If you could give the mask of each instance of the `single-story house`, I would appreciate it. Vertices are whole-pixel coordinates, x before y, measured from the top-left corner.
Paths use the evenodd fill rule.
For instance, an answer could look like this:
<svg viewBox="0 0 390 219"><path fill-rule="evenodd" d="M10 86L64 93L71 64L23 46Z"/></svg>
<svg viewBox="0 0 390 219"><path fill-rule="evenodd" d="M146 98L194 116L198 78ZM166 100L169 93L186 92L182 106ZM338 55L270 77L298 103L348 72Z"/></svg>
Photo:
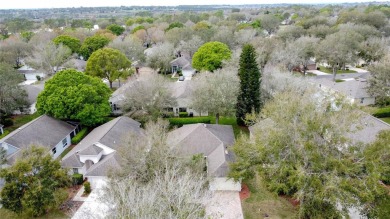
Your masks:
<svg viewBox="0 0 390 219"><path fill-rule="evenodd" d="M177 106L173 107L172 110L175 114L177 116L178 116L180 112L186 112L194 116L207 116L209 112L198 112L192 109L190 106L192 102L191 98L193 90L193 81L189 80L184 80L186 81L179 81L172 83L172 96L175 98L177 102Z"/></svg>
<svg viewBox="0 0 390 219"><path fill-rule="evenodd" d="M119 161L118 150L125 147L128 140L128 136L132 134L137 135L143 135L143 131L140 127L141 124L130 118L121 116L114 119L96 128L90 133L74 148L67 154L63 158L61 162L62 166L66 168L70 168L70 173L80 173L90 181L93 188L98 182L106 180L109 173L112 169L120 168Z"/></svg>
<svg viewBox="0 0 390 219"><path fill-rule="evenodd" d="M186 125L169 133L167 140L169 144L177 148L180 154L184 156L191 156L201 154L205 157L207 170L208 175L213 178L212 182L210 184L210 189L214 191L241 191L241 183L228 178L229 169L228 162L234 161L234 154L229 148L234 144L235 140L232 126L228 125L194 124Z"/></svg>
<svg viewBox="0 0 390 219"><path fill-rule="evenodd" d="M46 115L42 115L9 134L0 140L0 146L4 148L7 152L7 164L12 165L15 161L15 159L20 155L18 155L21 150L28 147L33 144L45 147L51 150L53 158L57 158L63 151L71 145L71 138L77 134L79 128L78 124L65 122L51 117Z"/></svg>
<svg viewBox="0 0 390 219"><path fill-rule="evenodd" d="M191 77L195 74L195 70L192 67L191 60L190 60L183 56L181 56L177 58L170 62L171 66L171 69L172 73L177 73L175 72L181 71L183 76L187 78Z"/></svg>
<svg viewBox="0 0 390 219"><path fill-rule="evenodd" d="M367 91L368 84L366 79L360 77L358 78L347 78L342 82L334 82L331 77L327 78L319 78L314 80L322 90L336 92L345 95L351 102L356 104L360 106L364 106L371 105L375 104L375 97L371 96Z"/></svg>
<svg viewBox="0 0 390 219"><path fill-rule="evenodd" d="M30 67L31 66L25 65L18 69L18 71L25 76L25 80L36 81L39 79L37 78L42 78L46 77L46 74L43 72Z"/></svg>

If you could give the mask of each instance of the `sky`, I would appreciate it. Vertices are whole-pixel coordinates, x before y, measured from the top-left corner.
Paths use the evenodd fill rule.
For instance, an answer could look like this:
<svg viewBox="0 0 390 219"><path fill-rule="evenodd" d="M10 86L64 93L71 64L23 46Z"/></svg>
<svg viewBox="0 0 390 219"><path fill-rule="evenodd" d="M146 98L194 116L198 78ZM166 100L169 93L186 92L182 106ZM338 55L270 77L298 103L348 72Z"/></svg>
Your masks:
<svg viewBox="0 0 390 219"><path fill-rule="evenodd" d="M186 5L207 5L214 4L212 5L227 4L235 5L240 4L266 4L273 3L271 4L282 3L299 3L303 4L326 3L365 2L376 1L374 0L270 0L202 0L165 0L161 1L155 0L0 0L0 9L10 9L43 8L53 8L76 7L88 7L111 6L136 6L134 5L151 6L161 5L165 6Z"/></svg>

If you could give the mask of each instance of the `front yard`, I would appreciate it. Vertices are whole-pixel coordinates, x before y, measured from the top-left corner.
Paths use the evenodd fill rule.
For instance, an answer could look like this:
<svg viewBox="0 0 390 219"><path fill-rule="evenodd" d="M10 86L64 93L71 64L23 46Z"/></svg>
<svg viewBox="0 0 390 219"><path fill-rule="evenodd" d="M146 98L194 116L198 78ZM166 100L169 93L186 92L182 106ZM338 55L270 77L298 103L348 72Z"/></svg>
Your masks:
<svg viewBox="0 0 390 219"><path fill-rule="evenodd" d="M331 74L333 74L333 72L331 68L327 68L323 66L319 66L320 70L319 71ZM342 70L337 70L337 74L352 73L357 73L356 71L352 70L344 70L340 69Z"/></svg>

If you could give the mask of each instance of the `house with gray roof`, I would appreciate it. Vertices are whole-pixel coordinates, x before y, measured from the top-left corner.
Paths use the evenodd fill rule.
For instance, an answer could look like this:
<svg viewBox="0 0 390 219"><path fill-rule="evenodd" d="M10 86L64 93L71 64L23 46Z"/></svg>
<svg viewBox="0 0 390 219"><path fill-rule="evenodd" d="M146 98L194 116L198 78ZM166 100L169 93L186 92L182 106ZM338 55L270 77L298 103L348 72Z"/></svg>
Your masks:
<svg viewBox="0 0 390 219"><path fill-rule="evenodd" d="M349 78L343 79L343 82L335 82L330 78L320 78L314 79L321 89L330 91L338 93L343 95L347 97L351 102L361 106L363 106L375 104L375 97L371 96L366 90L368 85L367 79L360 77L356 78Z"/></svg>
<svg viewBox="0 0 390 219"><path fill-rule="evenodd" d="M193 86L193 81L189 80L184 80L186 81L181 81L173 82L171 88L172 92L172 96L176 99L177 103L177 106L173 107L173 109L172 109L176 116L178 116L180 112L186 112L193 115L194 116L207 116L209 112L198 112L194 110L191 107L192 99L192 94L194 89Z"/></svg>
<svg viewBox="0 0 390 219"><path fill-rule="evenodd" d="M190 60L183 56L181 56L177 58L170 62L172 71L172 73L177 73L175 72L181 71L184 77L186 78L190 78L195 74L195 70L192 67L191 60Z"/></svg>
<svg viewBox="0 0 390 219"><path fill-rule="evenodd" d="M213 179L210 185L210 190L241 191L241 184L228 178L229 168L228 163L234 161L234 154L229 148L234 144L235 140L232 126L228 125L200 124L189 124L173 131L168 134L168 143L174 147L176 147L181 155L186 156L191 156L199 154L203 154L206 160L207 172L208 176L212 177Z"/></svg>
<svg viewBox="0 0 390 219"><path fill-rule="evenodd" d="M95 182L106 179L107 176L112 169L120 168L119 161L118 163L119 157L117 151L125 147L129 137L127 136L136 135L143 135L143 131L140 127L140 123L130 118L122 116L114 119L96 128L83 139L79 144L63 157L61 163L63 167L71 169L71 173L79 173L87 177L93 187Z"/></svg>
<svg viewBox="0 0 390 219"><path fill-rule="evenodd" d="M0 146L4 148L7 152L7 157L8 165L12 165L22 149L26 148L33 144L45 147L50 150L54 158L56 158L67 148L71 145L71 138L77 133L78 125L59 120L46 115L43 115L28 123L14 131L0 140Z"/></svg>

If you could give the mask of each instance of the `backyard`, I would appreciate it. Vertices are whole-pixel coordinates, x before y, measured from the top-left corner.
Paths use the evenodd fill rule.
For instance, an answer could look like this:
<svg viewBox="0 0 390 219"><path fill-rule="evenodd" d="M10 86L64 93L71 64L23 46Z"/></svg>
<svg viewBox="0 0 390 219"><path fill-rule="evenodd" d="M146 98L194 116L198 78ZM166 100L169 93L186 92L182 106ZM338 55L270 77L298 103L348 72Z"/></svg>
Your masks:
<svg viewBox="0 0 390 219"><path fill-rule="evenodd" d="M268 191L262 181L261 177L256 175L253 179L242 181L249 187L250 195L248 199L242 200L242 207L245 219L270 218L274 219L279 218L294 218L296 215L296 210L293 204L288 200L286 198L280 197L275 194Z"/></svg>

